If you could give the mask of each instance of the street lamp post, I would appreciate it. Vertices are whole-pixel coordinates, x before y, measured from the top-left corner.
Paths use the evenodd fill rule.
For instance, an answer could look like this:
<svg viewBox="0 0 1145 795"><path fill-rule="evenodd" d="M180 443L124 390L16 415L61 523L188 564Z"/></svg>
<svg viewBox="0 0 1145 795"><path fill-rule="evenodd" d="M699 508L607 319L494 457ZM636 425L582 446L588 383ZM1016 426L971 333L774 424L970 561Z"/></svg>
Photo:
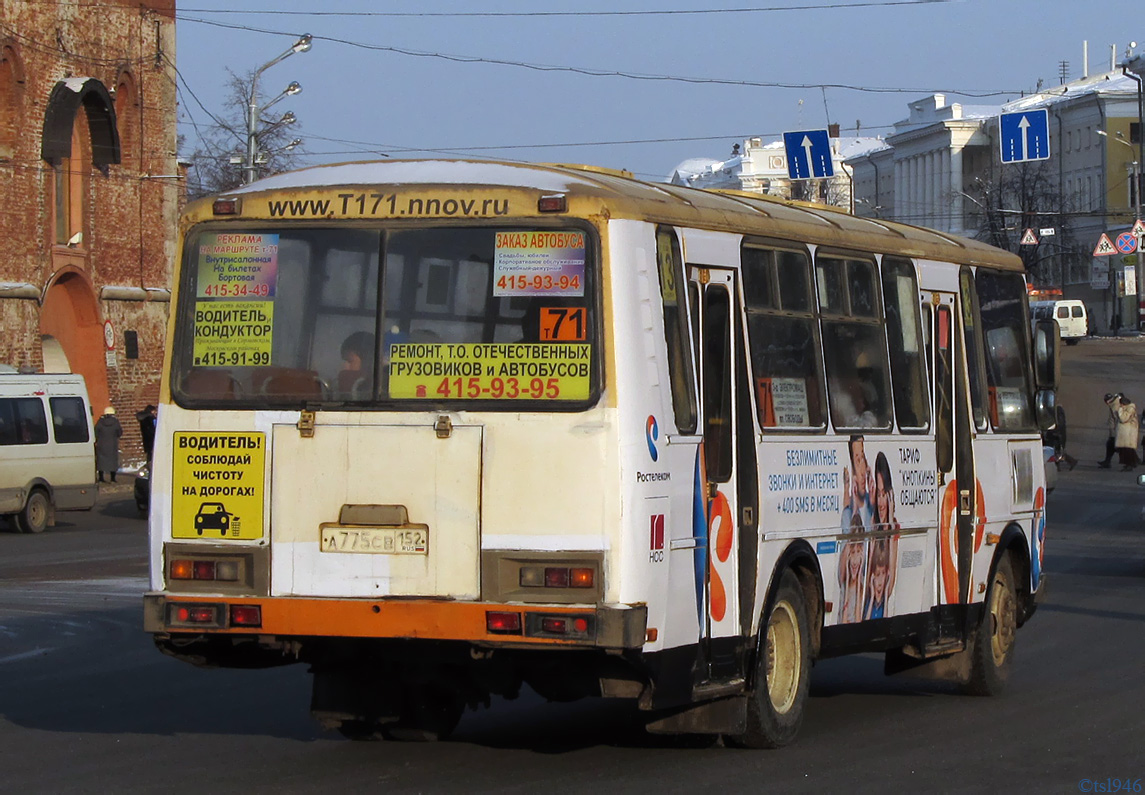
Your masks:
<svg viewBox="0 0 1145 795"><path fill-rule="evenodd" d="M299 93L303 89L297 81L293 82L282 92L260 109L258 102L257 88L259 76L268 69L293 54L310 50L312 46L312 35L304 34L287 50L275 58L259 67L252 76L248 106L248 121L246 147L246 157L244 167L244 184L249 184L257 179L257 136L260 113L283 98ZM294 119L293 114L288 114L278 123L291 123ZM286 121L288 116L291 121Z"/></svg>
<svg viewBox="0 0 1145 795"><path fill-rule="evenodd" d="M1140 160L1134 160L1129 163L1131 175L1134 204L1134 223L1136 238L1136 253L1135 276L1137 292L1137 328L1141 327L1142 310L1143 282L1145 275L1145 227L1142 223L1141 164ZM1105 138L1127 146L1136 156L1138 148L1125 139L1119 131L1111 138L1105 130L1096 130L1098 134Z"/></svg>

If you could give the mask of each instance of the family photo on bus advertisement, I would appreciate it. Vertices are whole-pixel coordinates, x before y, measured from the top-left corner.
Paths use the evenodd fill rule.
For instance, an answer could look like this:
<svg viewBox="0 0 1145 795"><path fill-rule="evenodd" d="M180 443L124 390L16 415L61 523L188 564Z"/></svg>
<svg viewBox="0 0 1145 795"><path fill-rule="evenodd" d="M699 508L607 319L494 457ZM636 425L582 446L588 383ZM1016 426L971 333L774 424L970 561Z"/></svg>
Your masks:
<svg viewBox="0 0 1145 795"><path fill-rule="evenodd" d="M843 469L844 505L841 515L841 528L844 534L857 536L841 542L838 569L840 614L839 623L851 623L888 616L898 565L898 532L901 528L895 517L894 487L888 458L884 452L877 452L874 470L870 467L865 450L865 441L863 435L853 435L847 444L851 467Z"/></svg>

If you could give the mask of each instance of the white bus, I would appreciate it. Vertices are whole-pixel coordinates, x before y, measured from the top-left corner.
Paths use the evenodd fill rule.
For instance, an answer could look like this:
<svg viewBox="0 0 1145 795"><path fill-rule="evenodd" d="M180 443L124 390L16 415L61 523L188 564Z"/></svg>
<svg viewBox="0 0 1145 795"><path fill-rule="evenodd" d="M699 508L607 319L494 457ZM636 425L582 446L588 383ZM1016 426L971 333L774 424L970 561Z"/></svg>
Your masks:
<svg viewBox="0 0 1145 795"><path fill-rule="evenodd" d="M862 651L886 651L889 672L912 667L992 694L1007 676L1016 629L1031 616L1042 583L1045 495L1039 428L1052 413L1058 350L1051 323L1032 330L1019 258L974 242L805 204L641 182L620 171L486 162L390 161L318 167L273 177L185 210L152 476L151 590L145 597L145 626L164 652L197 664L251 667L303 661L313 669L312 710L323 724L353 738L442 738L466 710L528 686L553 700L593 696L635 699L653 731L721 734L741 745L772 748L792 741L801 723L814 659Z"/></svg>

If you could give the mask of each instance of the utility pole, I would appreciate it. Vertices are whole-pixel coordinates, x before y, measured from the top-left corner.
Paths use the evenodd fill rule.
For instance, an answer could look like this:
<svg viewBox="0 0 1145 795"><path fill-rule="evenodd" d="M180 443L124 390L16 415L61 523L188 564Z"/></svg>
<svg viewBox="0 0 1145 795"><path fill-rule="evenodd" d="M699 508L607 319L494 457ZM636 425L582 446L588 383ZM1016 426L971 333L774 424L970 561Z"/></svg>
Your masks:
<svg viewBox="0 0 1145 795"><path fill-rule="evenodd" d="M1133 228L1136 238L1136 258L1135 269L1136 291L1135 301L1136 307L1136 316L1134 320L1134 328L1140 329L1142 325L1141 320L1145 292L1142 281L1145 276L1145 253L1142 248L1145 243L1145 224L1142 220L1142 183L1141 178L1142 164L1140 158L1129 162L1134 221ZM1108 140L1112 140L1130 148L1134 155L1137 155L1137 147L1125 140L1120 130L1111 137L1105 130L1096 130L1097 134Z"/></svg>

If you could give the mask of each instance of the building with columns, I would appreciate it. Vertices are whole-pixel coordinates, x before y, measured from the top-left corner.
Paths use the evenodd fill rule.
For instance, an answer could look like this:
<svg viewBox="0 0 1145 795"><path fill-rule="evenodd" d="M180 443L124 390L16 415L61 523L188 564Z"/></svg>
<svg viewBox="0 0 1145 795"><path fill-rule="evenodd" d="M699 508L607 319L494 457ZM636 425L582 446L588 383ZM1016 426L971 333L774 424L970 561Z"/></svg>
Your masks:
<svg viewBox="0 0 1145 795"><path fill-rule="evenodd" d="M999 106L977 106L947 103L945 95L937 94L909 103L909 116L896 124L884 147L845 161L854 174L854 214L903 222L979 239L1021 254L1035 285L1047 292L1087 301L1097 330L1136 325L1131 298L1124 298L1124 266L1120 257L1094 258L1093 250L1102 232L1114 235L1131 227L1133 196L1128 164L1135 159L1132 145L1141 146L1137 82L1118 68L1060 85ZM1022 164L1001 164L998 143L999 115L1043 108L1049 112L1050 159ZM1036 230L1037 245L1019 245L1027 229Z"/></svg>

